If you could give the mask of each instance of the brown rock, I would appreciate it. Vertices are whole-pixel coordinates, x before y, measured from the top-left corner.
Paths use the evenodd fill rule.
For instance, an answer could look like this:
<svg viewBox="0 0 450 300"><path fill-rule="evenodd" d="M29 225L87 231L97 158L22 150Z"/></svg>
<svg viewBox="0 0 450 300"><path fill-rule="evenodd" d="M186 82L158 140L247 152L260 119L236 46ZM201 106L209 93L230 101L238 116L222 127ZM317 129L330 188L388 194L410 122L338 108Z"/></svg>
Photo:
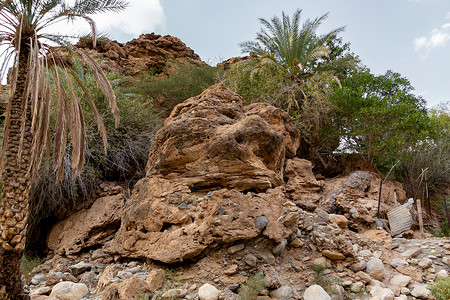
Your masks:
<svg viewBox="0 0 450 300"><path fill-rule="evenodd" d="M284 163L285 149L285 139L282 133L278 132L254 111L247 117L243 112L243 98L228 89L222 84L218 84L211 87L198 96L191 98L176 106L166 120L164 127L159 130L155 136L147 165L147 176L161 175L168 179L173 180L196 189L207 189L213 187L220 187L232 189L264 191L282 184L282 168Z"/></svg>
<svg viewBox="0 0 450 300"><path fill-rule="evenodd" d="M340 228L345 229L348 227L348 219L344 216L342 215L330 214L330 221L337 224Z"/></svg>
<svg viewBox="0 0 450 300"><path fill-rule="evenodd" d="M322 255L332 260L341 260L345 259L345 255L337 251L333 250L323 250L322 253Z"/></svg>
<svg viewBox="0 0 450 300"><path fill-rule="evenodd" d="M197 198L187 186L169 181L158 176L143 179L136 184L133 196L127 201L119 232L116 235L115 239L105 245L104 251L111 254L117 254L132 258L147 258L167 263L172 263L197 256L214 242L227 243L253 238L261 233L265 236L279 243L297 230L297 224L285 225L276 220L287 213L283 210L284 196L281 188L272 189L263 194L243 194L235 190L221 190L213 192L207 197ZM255 228L255 219L263 214L270 221L264 229ZM184 208L183 204L191 203L198 200L199 206L188 205Z"/></svg>
<svg viewBox="0 0 450 300"><path fill-rule="evenodd" d="M50 249L61 255L66 255L79 253L83 249L101 245L106 241L111 239L112 235L116 232L120 225L120 214L124 204L124 198L122 194L113 196L109 196L97 199L91 208L80 211L72 215L65 220L55 225L50 232L47 240L47 244Z"/></svg>
<svg viewBox="0 0 450 300"><path fill-rule="evenodd" d="M370 229L372 230L368 230L363 233L364 236L372 240L380 242L384 242L391 239L391 235L387 232L384 230L374 230Z"/></svg>
<svg viewBox="0 0 450 300"><path fill-rule="evenodd" d="M152 291L149 288L148 284L145 280L138 277L139 276L135 276L130 278L129 278L124 281L118 285L118 292L120 299L127 300L133 300L138 298L138 296L142 296Z"/></svg>

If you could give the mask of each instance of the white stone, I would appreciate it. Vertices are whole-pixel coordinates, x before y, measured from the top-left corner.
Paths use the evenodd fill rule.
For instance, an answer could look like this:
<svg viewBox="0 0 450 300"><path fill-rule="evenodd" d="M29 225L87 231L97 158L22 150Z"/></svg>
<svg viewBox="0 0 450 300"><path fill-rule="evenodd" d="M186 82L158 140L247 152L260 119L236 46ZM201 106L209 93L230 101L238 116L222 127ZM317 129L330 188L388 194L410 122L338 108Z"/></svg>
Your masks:
<svg viewBox="0 0 450 300"><path fill-rule="evenodd" d="M422 285L418 285L412 290L411 295L417 298L422 299L426 299L431 296L431 291L426 288L426 287Z"/></svg>
<svg viewBox="0 0 450 300"><path fill-rule="evenodd" d="M406 287L411 281L411 277L405 275L399 274L393 276L390 281L390 285L396 287Z"/></svg>
<svg viewBox="0 0 450 300"><path fill-rule="evenodd" d="M303 297L304 300L330 300L332 299L322 287L318 285L312 285L305 290Z"/></svg>
<svg viewBox="0 0 450 300"><path fill-rule="evenodd" d="M379 300L394 300L394 296L395 296L392 290L388 288L384 288L377 286L373 286L370 292L370 293L373 298Z"/></svg>
<svg viewBox="0 0 450 300"><path fill-rule="evenodd" d="M89 293L89 289L88 288L85 284L81 283L75 283L67 281L64 281L59 283L54 286L50 295L50 297L56 297L60 299L61 300L79 300Z"/></svg>
<svg viewBox="0 0 450 300"><path fill-rule="evenodd" d="M207 283L207 284L202 285L199 289L198 294L199 299L202 300L216 300L219 298L220 292L217 288L212 285Z"/></svg>
<svg viewBox="0 0 450 300"><path fill-rule="evenodd" d="M395 258L391 260L390 264L393 268L397 268L404 265L409 265L408 262L400 258Z"/></svg>
<svg viewBox="0 0 450 300"><path fill-rule="evenodd" d="M384 274L385 272L383 262L378 258L371 258L367 263L366 270L365 270L368 275L375 279L382 281L384 278Z"/></svg>
<svg viewBox="0 0 450 300"><path fill-rule="evenodd" d="M414 258L418 256L422 251L420 248L411 248L402 253L402 257L403 256L408 259L409 258Z"/></svg>
<svg viewBox="0 0 450 300"><path fill-rule="evenodd" d="M289 299L292 297L293 291L291 287L284 285L286 286L281 286L281 287L272 291L271 292L270 294L273 299Z"/></svg>
<svg viewBox="0 0 450 300"><path fill-rule="evenodd" d="M436 274L437 277L446 278L450 275L448 274L447 270L444 269L440 271Z"/></svg>
<svg viewBox="0 0 450 300"><path fill-rule="evenodd" d="M418 264L418 266L422 269L426 269L432 266L432 260L428 258L423 258L425 259L420 260Z"/></svg>
<svg viewBox="0 0 450 300"><path fill-rule="evenodd" d="M401 295L399 296L394 298L394 300L407 300L408 299L406 295Z"/></svg>
<svg viewBox="0 0 450 300"><path fill-rule="evenodd" d="M364 288L365 286L363 282L357 281L359 282L352 283L350 287L350 289L353 293L357 293L361 292Z"/></svg>

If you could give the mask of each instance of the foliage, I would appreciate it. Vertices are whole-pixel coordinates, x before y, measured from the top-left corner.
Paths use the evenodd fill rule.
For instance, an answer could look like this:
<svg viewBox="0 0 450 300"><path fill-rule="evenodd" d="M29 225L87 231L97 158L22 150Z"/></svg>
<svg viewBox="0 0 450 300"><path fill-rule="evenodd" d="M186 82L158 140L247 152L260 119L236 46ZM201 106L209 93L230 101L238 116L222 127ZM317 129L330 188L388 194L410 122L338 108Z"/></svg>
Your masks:
<svg viewBox="0 0 450 300"><path fill-rule="evenodd" d="M168 115L174 106L189 98L197 95L210 86L218 82L218 73L217 69L206 64L177 63L173 63L169 67L169 74L162 74L158 76L143 77L140 81L136 82L136 87L140 92L144 98L151 99L153 103L154 108L164 116Z"/></svg>
<svg viewBox="0 0 450 300"><path fill-rule="evenodd" d="M251 300L256 299L260 292L264 287L264 277L262 273L256 273L248 279L246 283L243 285L241 294L240 295L242 300Z"/></svg>
<svg viewBox="0 0 450 300"><path fill-rule="evenodd" d="M21 269L21 273L25 278L26 282L29 283L33 275L32 272L33 269L41 264L43 260L39 258L26 255L24 255L21 260L21 264L20 269Z"/></svg>
<svg viewBox="0 0 450 300"><path fill-rule="evenodd" d="M325 14L312 20L308 19L300 27L301 14L302 10L297 9L291 18L282 11L282 19L276 16L268 20L260 18L260 23L265 27L257 34L256 41L248 41L240 44L243 53L252 53L262 57L261 64L269 64L280 70L280 73L285 74L295 81L301 81L303 78L308 77L314 72L327 71L354 66L355 62L354 57L341 57L337 56L332 60L319 60L323 58L329 57L331 50L327 45L328 42L334 40L339 33L344 31L344 27L340 27L333 30L326 34L320 35L316 34L317 29L329 15Z"/></svg>
<svg viewBox="0 0 450 300"><path fill-rule="evenodd" d="M408 80L397 73L388 70L384 75L375 76L368 70L354 72L351 77L341 80L342 88L336 85L330 99L335 108L333 119L334 124L339 130L342 139L341 150L348 152L356 152L360 154L372 165L377 164L378 167L388 166L399 157L401 150L413 145L427 136L431 125L423 99L412 94L413 88Z"/></svg>
<svg viewBox="0 0 450 300"><path fill-rule="evenodd" d="M430 289L434 297L438 300L445 300L450 299L450 277L437 277L436 281L430 286Z"/></svg>
<svg viewBox="0 0 450 300"><path fill-rule="evenodd" d="M430 193L435 193L439 186L444 186L450 184L450 178L449 174L450 170L450 101L437 109L432 109L429 113L432 125L429 136L421 141L404 150L401 157L402 165L402 172L401 177L406 189L411 197L418 198L422 197L427 185Z"/></svg>

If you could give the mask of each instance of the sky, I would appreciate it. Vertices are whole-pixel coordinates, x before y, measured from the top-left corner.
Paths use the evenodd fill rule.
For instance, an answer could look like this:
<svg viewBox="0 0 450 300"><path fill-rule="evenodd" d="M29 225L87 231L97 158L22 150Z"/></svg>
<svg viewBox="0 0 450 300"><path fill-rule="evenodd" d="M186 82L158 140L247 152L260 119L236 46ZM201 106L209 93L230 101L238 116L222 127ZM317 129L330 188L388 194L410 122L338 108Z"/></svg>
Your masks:
<svg viewBox="0 0 450 300"><path fill-rule="evenodd" d="M238 43L254 39L261 26L258 18L269 19L275 15L280 16L282 11L292 16L297 8L302 9L302 19L313 18L329 12L328 18L319 28L319 33L325 33L338 27L345 26L346 30L340 35L344 41L352 44L350 48L374 74L383 74L388 70L392 70L409 79L415 89L415 93L424 97L430 107L442 102L450 101L450 0L266 0L229 0L225 1L209 0L130 0L131 6L119 14L105 14L92 16L100 30L109 32L110 38L125 42L137 37L142 33L170 34L179 38L205 61L214 64L231 57L242 55Z"/></svg>

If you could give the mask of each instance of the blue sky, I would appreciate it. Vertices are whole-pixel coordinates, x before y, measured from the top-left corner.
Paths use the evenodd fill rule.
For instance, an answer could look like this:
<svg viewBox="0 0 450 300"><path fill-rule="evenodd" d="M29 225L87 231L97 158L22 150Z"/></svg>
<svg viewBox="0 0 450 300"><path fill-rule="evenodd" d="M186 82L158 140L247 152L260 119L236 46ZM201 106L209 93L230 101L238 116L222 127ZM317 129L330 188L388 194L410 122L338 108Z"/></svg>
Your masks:
<svg viewBox="0 0 450 300"><path fill-rule="evenodd" d="M416 89L415 93L423 96L431 107L441 102L450 101L450 0L275 0L229 0L225 1L205 0L130 0L132 6L119 15L109 15L95 16L100 28L108 30L112 38L124 42L136 37L141 33L154 32L160 34L168 34L178 37L209 63L215 63L228 58L241 55L238 43L253 39L261 27L257 18L261 17L267 19L284 11L290 15L298 8L303 9L302 18L313 18L329 12L329 17L320 28L324 32L345 25L347 30L341 35L345 41L351 43L351 50L360 56L361 60L376 74L381 74L390 69L408 78Z"/></svg>

